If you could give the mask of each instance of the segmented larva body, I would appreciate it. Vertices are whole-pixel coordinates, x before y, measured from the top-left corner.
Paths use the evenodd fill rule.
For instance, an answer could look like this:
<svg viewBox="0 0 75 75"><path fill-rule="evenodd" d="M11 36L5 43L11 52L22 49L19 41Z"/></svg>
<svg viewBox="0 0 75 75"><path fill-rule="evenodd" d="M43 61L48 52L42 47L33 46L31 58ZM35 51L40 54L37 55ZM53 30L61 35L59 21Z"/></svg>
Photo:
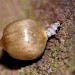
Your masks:
<svg viewBox="0 0 75 75"><path fill-rule="evenodd" d="M60 25L59 21L57 22L50 25L50 26L46 31L47 36L50 37L56 34L56 31Z"/></svg>

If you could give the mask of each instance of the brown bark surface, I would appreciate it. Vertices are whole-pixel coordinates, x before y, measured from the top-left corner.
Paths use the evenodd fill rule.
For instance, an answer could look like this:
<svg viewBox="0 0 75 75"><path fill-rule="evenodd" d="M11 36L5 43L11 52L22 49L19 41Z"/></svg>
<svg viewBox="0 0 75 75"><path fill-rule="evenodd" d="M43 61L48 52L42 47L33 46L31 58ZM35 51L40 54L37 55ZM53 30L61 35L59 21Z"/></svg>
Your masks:
<svg viewBox="0 0 75 75"><path fill-rule="evenodd" d="M61 22L61 26L59 30L56 35L50 38L49 39L47 43L46 49L44 54L43 55L43 56L38 59L31 61L23 61L17 60L12 58L5 52L2 53L2 50L0 50L0 75L75 75L75 43L75 0L0 0L0 39L2 36L4 27L8 24L16 20L22 19L25 18L30 18L34 19L39 22L41 26L43 26L46 30L52 22L53 23L57 21L59 21Z"/></svg>

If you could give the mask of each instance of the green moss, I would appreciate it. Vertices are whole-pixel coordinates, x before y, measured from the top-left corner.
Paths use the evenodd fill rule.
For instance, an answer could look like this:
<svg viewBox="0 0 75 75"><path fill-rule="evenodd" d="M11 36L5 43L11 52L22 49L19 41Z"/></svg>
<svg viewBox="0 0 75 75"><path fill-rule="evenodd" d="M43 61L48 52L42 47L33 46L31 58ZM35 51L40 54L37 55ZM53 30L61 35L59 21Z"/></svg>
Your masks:
<svg viewBox="0 0 75 75"><path fill-rule="evenodd" d="M48 57L51 57L51 53L52 52L48 53Z"/></svg>
<svg viewBox="0 0 75 75"><path fill-rule="evenodd" d="M28 75L32 75L29 73L25 74Z"/></svg>
<svg viewBox="0 0 75 75"><path fill-rule="evenodd" d="M59 52L54 52L53 54L52 52L52 57L57 57L58 53Z"/></svg>
<svg viewBox="0 0 75 75"><path fill-rule="evenodd" d="M69 71L73 71L75 68L75 66L69 63L68 63L66 67Z"/></svg>
<svg viewBox="0 0 75 75"><path fill-rule="evenodd" d="M70 47L72 43L70 39L67 39L65 42L65 46Z"/></svg>
<svg viewBox="0 0 75 75"><path fill-rule="evenodd" d="M53 69L55 69L56 70L59 66L61 63L61 61L54 61L56 62L52 64Z"/></svg>
<svg viewBox="0 0 75 75"><path fill-rule="evenodd" d="M59 48L55 47L51 47L51 51L56 52L54 51L59 51Z"/></svg>
<svg viewBox="0 0 75 75"><path fill-rule="evenodd" d="M53 66L54 68L58 68L56 67L59 65L55 64Z"/></svg>
<svg viewBox="0 0 75 75"><path fill-rule="evenodd" d="M56 47L52 47L51 50L52 51L51 55L52 59L53 57L57 57L59 54L60 49Z"/></svg>
<svg viewBox="0 0 75 75"><path fill-rule="evenodd" d="M36 75L37 72L36 69L33 69L32 75Z"/></svg>

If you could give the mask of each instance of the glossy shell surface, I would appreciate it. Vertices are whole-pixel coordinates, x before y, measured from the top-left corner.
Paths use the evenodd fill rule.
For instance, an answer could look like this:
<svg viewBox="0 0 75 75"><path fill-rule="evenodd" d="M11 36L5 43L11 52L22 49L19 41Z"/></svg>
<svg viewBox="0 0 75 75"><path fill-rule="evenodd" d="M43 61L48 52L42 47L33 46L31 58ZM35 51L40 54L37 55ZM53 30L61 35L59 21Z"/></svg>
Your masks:
<svg viewBox="0 0 75 75"><path fill-rule="evenodd" d="M44 29L36 22L32 20L28 19L23 19L25 20L21 20L10 24L5 28L2 39L2 42L4 50L6 50L9 54L11 56L16 59L23 60L32 60L37 58L44 52L44 48L45 48L47 40L47 36Z"/></svg>

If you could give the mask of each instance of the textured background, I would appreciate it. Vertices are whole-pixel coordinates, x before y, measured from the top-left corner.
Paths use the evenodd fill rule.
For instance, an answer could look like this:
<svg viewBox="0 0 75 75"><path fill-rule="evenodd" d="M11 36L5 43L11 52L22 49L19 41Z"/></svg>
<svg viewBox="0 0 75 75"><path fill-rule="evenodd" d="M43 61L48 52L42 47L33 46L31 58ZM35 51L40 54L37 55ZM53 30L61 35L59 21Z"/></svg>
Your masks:
<svg viewBox="0 0 75 75"><path fill-rule="evenodd" d="M12 58L5 52L2 53L2 50L0 50L0 75L75 75L75 43L75 0L0 0L0 38L1 38L3 31L6 25L16 20L22 19L25 18L30 18L35 20L39 22L40 25L46 29L50 24L59 20L62 23L60 28L56 35L50 38L49 39L46 46L45 51L45 52L41 58L31 61L24 61L16 60Z"/></svg>

